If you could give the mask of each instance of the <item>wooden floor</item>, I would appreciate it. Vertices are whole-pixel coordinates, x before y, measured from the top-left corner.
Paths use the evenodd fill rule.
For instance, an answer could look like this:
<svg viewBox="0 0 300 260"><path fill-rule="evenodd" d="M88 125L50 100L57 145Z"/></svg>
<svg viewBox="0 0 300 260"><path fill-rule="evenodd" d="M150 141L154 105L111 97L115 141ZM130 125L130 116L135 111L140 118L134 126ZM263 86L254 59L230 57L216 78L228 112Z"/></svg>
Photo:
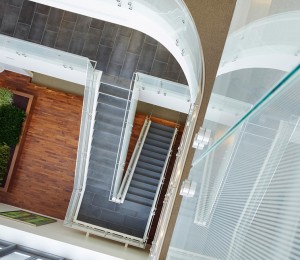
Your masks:
<svg viewBox="0 0 300 260"><path fill-rule="evenodd" d="M8 193L0 192L0 202L12 205L57 218L64 219L72 191L75 169L78 139L83 98L51 90L31 83L29 78L9 72L4 72L0 74L0 86L18 90L32 94L35 96L33 104L32 116L26 136L20 159L18 163L17 169L14 173Z"/></svg>

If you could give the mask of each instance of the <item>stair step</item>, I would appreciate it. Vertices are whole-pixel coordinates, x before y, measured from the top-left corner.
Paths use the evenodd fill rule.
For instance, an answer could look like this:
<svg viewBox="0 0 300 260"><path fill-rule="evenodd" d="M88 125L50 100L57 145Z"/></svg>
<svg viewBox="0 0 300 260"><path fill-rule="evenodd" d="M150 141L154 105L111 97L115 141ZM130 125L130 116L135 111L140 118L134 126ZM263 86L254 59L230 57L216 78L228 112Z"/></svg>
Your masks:
<svg viewBox="0 0 300 260"><path fill-rule="evenodd" d="M164 150L169 150L169 148L170 144L163 143L159 141L154 140L149 138L146 138L145 143L146 144L147 144L160 148Z"/></svg>
<svg viewBox="0 0 300 260"><path fill-rule="evenodd" d="M108 150L113 152L117 152L118 150L119 141L118 143L115 135L108 135L110 136L104 135L106 136L93 136L92 147L101 148L105 150ZM107 140L111 140L112 136L114 138L114 142L110 142Z"/></svg>
<svg viewBox="0 0 300 260"><path fill-rule="evenodd" d="M108 178L104 180L99 180L94 178L90 178L88 177L86 181L86 185L97 189L100 189L108 191L110 190L110 185L107 185L112 181Z"/></svg>
<svg viewBox="0 0 300 260"><path fill-rule="evenodd" d="M115 158L116 158L117 154L117 152L112 151L104 149L100 147L92 146L91 149L91 153L89 154L93 155L92 154L96 157L98 158L102 158L102 157L110 159Z"/></svg>
<svg viewBox="0 0 300 260"><path fill-rule="evenodd" d="M127 101L127 100L120 98L108 95L109 94L101 94L100 92L98 99L98 103L102 103L110 105L116 107L124 109L126 109Z"/></svg>
<svg viewBox="0 0 300 260"><path fill-rule="evenodd" d="M149 139L161 142L162 143L169 145L171 142L171 138L167 138L159 135L148 132L146 139Z"/></svg>
<svg viewBox="0 0 300 260"><path fill-rule="evenodd" d="M97 112L110 114L115 116L116 117L124 118L125 113L125 109L116 107L108 104L102 103L98 103L97 108Z"/></svg>
<svg viewBox="0 0 300 260"><path fill-rule="evenodd" d="M100 179L105 178L108 176L112 176L114 172L114 168L112 167L98 166L100 165L94 162L95 161L90 161L89 164L88 172L88 176L92 176L91 177Z"/></svg>
<svg viewBox="0 0 300 260"><path fill-rule="evenodd" d="M151 126L156 127L154 128L159 129L167 132L174 133L174 129L173 127L169 127L164 125L153 122L151 122Z"/></svg>
<svg viewBox="0 0 300 260"><path fill-rule="evenodd" d="M106 123L115 125L122 128L124 119L123 117L118 117L113 115L113 114L101 112L97 112L96 115L95 120L100 122L104 122Z"/></svg>
<svg viewBox="0 0 300 260"><path fill-rule="evenodd" d="M109 133L101 131L94 131L92 143L92 147L93 145L98 146L100 146L104 148L113 149L113 147L117 147L115 148L118 149L119 141L120 137L111 133Z"/></svg>
<svg viewBox="0 0 300 260"><path fill-rule="evenodd" d="M161 136L171 139L172 139L174 133L173 132L169 132L162 130L152 127L150 127L149 132L150 133L151 133Z"/></svg>
<svg viewBox="0 0 300 260"><path fill-rule="evenodd" d="M100 158L92 154L90 156L90 161L92 161L97 164L98 164L100 168L103 167L114 168L115 166L115 162L116 164L115 159L117 158L110 158L100 157Z"/></svg>
<svg viewBox="0 0 300 260"><path fill-rule="evenodd" d="M141 152L141 155L146 156L150 158L151 158L162 161L163 162L165 161L166 157L166 155L164 155L154 152L148 150L143 148Z"/></svg>
<svg viewBox="0 0 300 260"><path fill-rule="evenodd" d="M142 175L136 174L134 174L132 179L136 181L144 183L157 187L159 182L159 180L147 177Z"/></svg>
<svg viewBox="0 0 300 260"><path fill-rule="evenodd" d="M132 180L130 184L131 187L139 188L140 189L151 192L155 193L157 189L157 186L155 186L142 182L134 180Z"/></svg>
<svg viewBox="0 0 300 260"><path fill-rule="evenodd" d="M155 193L154 192L150 192L142 189L130 186L128 190L127 194L131 194L144 198L148 199L153 201L155 196Z"/></svg>
<svg viewBox="0 0 300 260"><path fill-rule="evenodd" d="M127 192L125 200L137 203L143 205L147 206L152 207L153 201L154 200L152 200L138 196L137 195L129 194Z"/></svg>
<svg viewBox="0 0 300 260"><path fill-rule="evenodd" d="M160 174L161 174L161 173L163 169L164 168L159 166L153 165L151 164L143 161L142 162L140 157L139 160L137 163L137 167L145 169L151 171L156 172Z"/></svg>
<svg viewBox="0 0 300 260"><path fill-rule="evenodd" d="M157 166L162 168L164 165L164 161L155 159L144 155L140 155L139 160L139 161L148 163L149 164L153 166Z"/></svg>
<svg viewBox="0 0 300 260"><path fill-rule="evenodd" d="M100 93L103 93L118 97L125 99L128 99L129 91L128 89L123 88L107 84L103 83L101 83L99 90Z"/></svg>
<svg viewBox="0 0 300 260"><path fill-rule="evenodd" d="M168 149L164 149L153 145L144 143L143 148L143 150L145 150L153 152L157 154L164 155L166 156L168 153Z"/></svg>
<svg viewBox="0 0 300 260"><path fill-rule="evenodd" d="M118 136L118 138L120 138L122 126L118 126L104 122L96 121L94 127L94 132L99 131L110 133L114 135Z"/></svg>
<svg viewBox="0 0 300 260"><path fill-rule="evenodd" d="M161 176L161 173L156 172L152 171L142 168L136 167L135 169L135 173L141 175L151 178L153 178L159 180Z"/></svg>

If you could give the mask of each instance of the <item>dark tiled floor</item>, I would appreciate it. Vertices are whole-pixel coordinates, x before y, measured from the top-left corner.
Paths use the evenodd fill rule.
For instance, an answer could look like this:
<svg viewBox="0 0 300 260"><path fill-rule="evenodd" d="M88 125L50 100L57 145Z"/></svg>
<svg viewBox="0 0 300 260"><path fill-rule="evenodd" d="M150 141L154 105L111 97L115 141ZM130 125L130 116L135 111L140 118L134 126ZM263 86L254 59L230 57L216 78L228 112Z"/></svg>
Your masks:
<svg viewBox="0 0 300 260"><path fill-rule="evenodd" d="M97 69L104 71L104 73L114 76L131 79L133 72L137 71L178 82L186 84L186 79L178 63L165 47L152 38L140 32L125 27L69 12L46 6L25 0L0 0L0 33L47 46L87 57L97 61Z"/></svg>

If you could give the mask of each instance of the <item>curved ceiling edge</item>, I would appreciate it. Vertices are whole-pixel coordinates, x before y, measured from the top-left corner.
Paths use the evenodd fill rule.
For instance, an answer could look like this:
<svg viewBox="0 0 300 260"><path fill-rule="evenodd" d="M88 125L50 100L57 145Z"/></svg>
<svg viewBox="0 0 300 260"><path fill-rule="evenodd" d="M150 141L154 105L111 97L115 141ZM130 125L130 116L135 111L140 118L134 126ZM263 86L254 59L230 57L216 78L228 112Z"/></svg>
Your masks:
<svg viewBox="0 0 300 260"><path fill-rule="evenodd" d="M185 4L181 1L167 1L163 2L159 1L150 4L143 0L129 1L88 0L84 1L74 0L32 0L35 2L91 17L102 20L129 27L142 32L152 37L164 45L175 58L180 65L186 77L190 90L192 102L194 102L201 88L200 84L203 70L203 60L202 49L198 33L191 16Z"/></svg>

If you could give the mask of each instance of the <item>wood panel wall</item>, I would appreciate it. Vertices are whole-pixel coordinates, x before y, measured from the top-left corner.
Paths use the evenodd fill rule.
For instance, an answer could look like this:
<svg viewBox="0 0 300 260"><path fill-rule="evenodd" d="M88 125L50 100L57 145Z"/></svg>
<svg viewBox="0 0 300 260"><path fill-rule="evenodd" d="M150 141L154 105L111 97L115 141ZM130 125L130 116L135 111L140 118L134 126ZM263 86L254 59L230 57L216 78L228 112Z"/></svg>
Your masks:
<svg viewBox="0 0 300 260"><path fill-rule="evenodd" d="M82 106L82 97L51 90L41 86L30 83L30 78L10 72L6 71L0 74L0 86L21 91L34 95L34 99L32 115L29 127L26 135L23 149L9 189L7 193L0 192L0 202L61 219L64 219L72 191L73 187L74 176Z"/></svg>

